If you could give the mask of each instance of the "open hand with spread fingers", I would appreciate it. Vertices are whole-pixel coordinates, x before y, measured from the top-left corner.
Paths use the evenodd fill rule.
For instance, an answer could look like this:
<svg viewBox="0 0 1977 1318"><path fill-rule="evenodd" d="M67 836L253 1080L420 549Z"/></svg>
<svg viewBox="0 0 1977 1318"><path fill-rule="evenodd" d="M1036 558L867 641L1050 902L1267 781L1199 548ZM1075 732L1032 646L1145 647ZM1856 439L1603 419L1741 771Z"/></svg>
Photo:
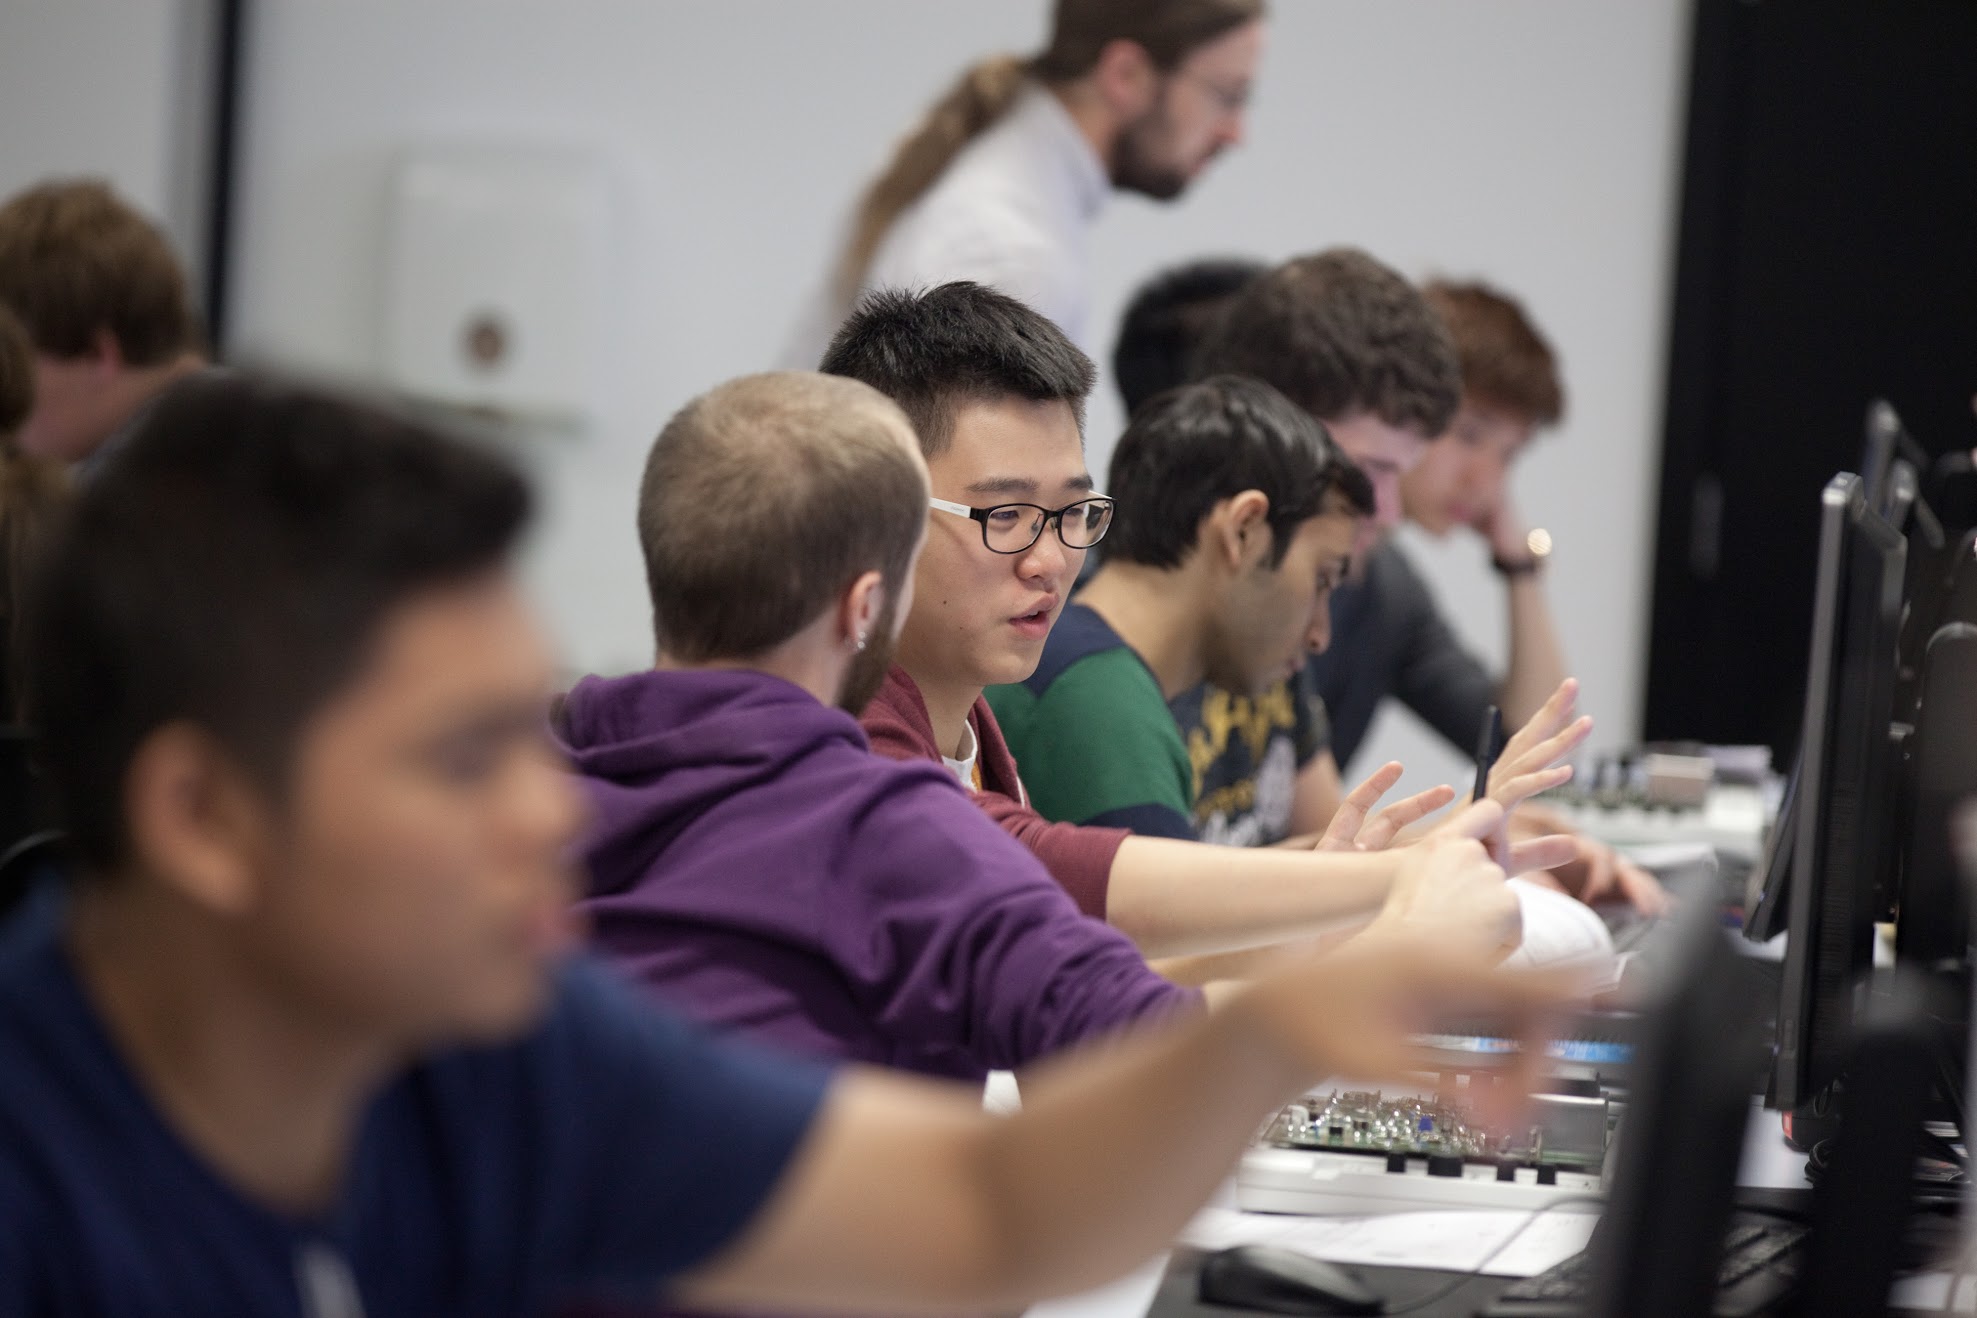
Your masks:
<svg viewBox="0 0 1977 1318"><path fill-rule="evenodd" d="M1594 725L1590 716L1575 716L1578 685L1575 679L1566 679L1536 714L1509 738L1488 777L1488 797L1502 806L1507 816L1528 798L1569 781L1574 769L1563 761L1587 739Z"/></svg>
<svg viewBox="0 0 1977 1318"><path fill-rule="evenodd" d="M1457 795L1451 786L1437 786L1390 804L1373 813L1381 797L1397 783L1404 769L1400 762L1388 762L1347 795L1314 848L1321 851L1375 851L1387 849L1401 831L1448 805Z"/></svg>

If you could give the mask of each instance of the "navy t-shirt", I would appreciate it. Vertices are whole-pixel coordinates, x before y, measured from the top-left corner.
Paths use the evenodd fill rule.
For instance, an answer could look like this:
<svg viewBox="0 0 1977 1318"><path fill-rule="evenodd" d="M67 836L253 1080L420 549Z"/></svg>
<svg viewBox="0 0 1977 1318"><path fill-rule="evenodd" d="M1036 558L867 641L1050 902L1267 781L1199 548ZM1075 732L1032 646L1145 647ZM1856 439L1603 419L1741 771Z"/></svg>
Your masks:
<svg viewBox="0 0 1977 1318"><path fill-rule="evenodd" d="M1368 558L1364 578L1341 585L1332 595L1332 642L1325 652L1309 659L1306 670L1329 717L1331 745L1337 765L1348 774L1382 700L1393 694L1460 751L1470 753L1488 707L1497 700L1497 679L1466 649L1440 611L1431 591L1400 547L1390 539L1379 544Z"/></svg>
<svg viewBox="0 0 1977 1318"><path fill-rule="evenodd" d="M534 1314L574 1298L657 1298L665 1281L733 1240L774 1187L819 1106L829 1072L720 1042L652 1009L592 966L574 962L561 972L546 1018L518 1043L434 1055L397 1078L369 1106L336 1208L312 1221L268 1209L229 1187L168 1129L117 1052L63 951L59 900L40 900L11 920L0 943L0 1314L299 1315L306 1318Z"/></svg>

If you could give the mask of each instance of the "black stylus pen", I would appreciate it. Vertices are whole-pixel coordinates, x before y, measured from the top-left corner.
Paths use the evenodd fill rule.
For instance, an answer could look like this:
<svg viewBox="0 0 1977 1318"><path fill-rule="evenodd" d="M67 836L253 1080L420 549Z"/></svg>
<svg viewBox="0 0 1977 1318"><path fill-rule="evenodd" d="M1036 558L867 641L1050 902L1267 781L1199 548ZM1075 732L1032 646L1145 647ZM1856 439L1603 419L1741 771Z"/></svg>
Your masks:
<svg viewBox="0 0 1977 1318"><path fill-rule="evenodd" d="M1476 752L1477 768L1472 800L1480 801L1488 794L1489 778L1503 747L1501 708L1492 704L1484 716Z"/></svg>

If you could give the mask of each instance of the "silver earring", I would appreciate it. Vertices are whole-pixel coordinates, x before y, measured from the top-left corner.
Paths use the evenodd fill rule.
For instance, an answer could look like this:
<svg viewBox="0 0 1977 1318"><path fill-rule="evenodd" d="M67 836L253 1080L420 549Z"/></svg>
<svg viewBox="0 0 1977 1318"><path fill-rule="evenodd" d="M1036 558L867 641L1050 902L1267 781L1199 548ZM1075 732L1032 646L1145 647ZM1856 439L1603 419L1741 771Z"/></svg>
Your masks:
<svg viewBox="0 0 1977 1318"><path fill-rule="evenodd" d="M856 638L854 645L854 650L860 653L865 651L867 647L867 637L861 633Z"/></svg>

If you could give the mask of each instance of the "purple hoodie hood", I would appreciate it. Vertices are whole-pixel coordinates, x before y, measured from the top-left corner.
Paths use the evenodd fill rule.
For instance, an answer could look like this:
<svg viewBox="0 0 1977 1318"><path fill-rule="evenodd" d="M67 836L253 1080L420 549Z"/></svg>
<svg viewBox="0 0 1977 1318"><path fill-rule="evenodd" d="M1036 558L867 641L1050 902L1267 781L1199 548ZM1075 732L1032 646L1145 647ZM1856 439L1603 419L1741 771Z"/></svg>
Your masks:
<svg viewBox="0 0 1977 1318"><path fill-rule="evenodd" d="M1154 1013L1200 1001L1153 974L1121 934L1082 915L1032 854L1000 830L938 763L893 761L872 753L858 722L786 681L748 670L677 670L582 681L567 697L559 719L563 739L597 812L585 853L591 878L583 901L595 946L621 969L692 1016L806 1052L976 1079Z"/></svg>
<svg viewBox="0 0 1977 1318"><path fill-rule="evenodd" d="M814 797L814 783L797 794L775 790L788 781L793 767L821 753L833 761L846 753L869 754L869 743L859 723L846 712L822 705L810 693L780 678L748 670L651 670L616 678L586 677L566 696L557 730L573 766L583 778L596 817L586 844L588 897L598 897L633 886L686 829L731 798L760 792L762 825L772 828L804 803L794 797Z"/></svg>

